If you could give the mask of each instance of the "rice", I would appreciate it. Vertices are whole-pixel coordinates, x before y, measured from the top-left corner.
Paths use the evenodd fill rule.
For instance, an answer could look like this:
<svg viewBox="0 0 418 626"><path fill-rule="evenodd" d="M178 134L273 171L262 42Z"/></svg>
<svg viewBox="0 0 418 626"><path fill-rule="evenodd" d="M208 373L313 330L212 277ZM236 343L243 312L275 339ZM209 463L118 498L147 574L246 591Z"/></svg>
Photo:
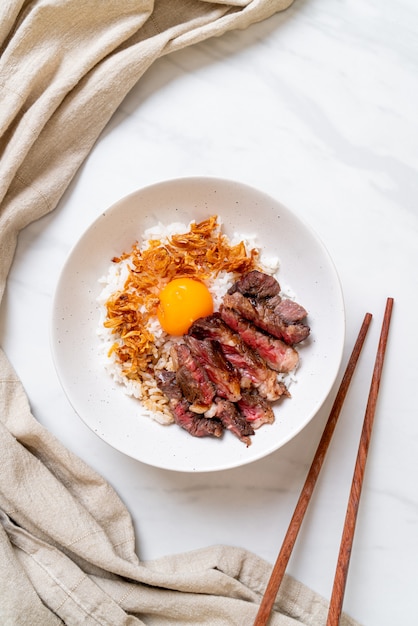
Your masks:
<svg viewBox="0 0 418 626"><path fill-rule="evenodd" d="M173 223L166 225L159 223L144 232L141 243L136 242L129 253L124 252L110 263L107 273L99 280L101 291L97 300L100 306L100 316L97 333L100 340L100 357L109 376L130 396L139 400L142 405L142 412L162 424L169 424L174 421L168 405L168 401L157 385L156 376L161 369L174 370L170 350L175 342L181 341L181 337L170 336L163 330L152 307L158 299L158 290L161 286L154 288L155 294L150 296L151 306L146 300L138 308L137 315L145 317L146 321L139 332L146 331L151 337L147 366L140 370L136 369L133 373L131 360L124 361L118 351L122 350L124 340L109 320L109 304L122 294L127 298L130 293L129 281L135 269L136 255L146 254L152 245L167 246L174 236L185 233L189 233L196 225L194 221L189 224ZM255 235L236 233L229 239L223 233L217 216L212 216L211 226L217 234L231 249L232 258L239 246L243 247L246 259L243 266L252 269L257 269L271 275L276 275L279 268L279 258L264 255ZM215 312L219 309L223 296L242 273L234 266L233 271L218 268L207 275L204 281L212 296ZM161 284L167 279L163 277ZM206 224L207 220L199 225Z"/></svg>

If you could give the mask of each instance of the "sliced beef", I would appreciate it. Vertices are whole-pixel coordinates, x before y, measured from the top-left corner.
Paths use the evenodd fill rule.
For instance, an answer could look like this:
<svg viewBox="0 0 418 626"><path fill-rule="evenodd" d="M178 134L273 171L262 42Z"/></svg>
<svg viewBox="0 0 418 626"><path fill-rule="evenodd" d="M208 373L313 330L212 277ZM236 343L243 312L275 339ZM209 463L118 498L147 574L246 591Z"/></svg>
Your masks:
<svg viewBox="0 0 418 626"><path fill-rule="evenodd" d="M225 429L230 431L248 446L255 429L274 420L274 412L270 403L290 395L284 383L278 380L278 372L287 373L295 369L299 360L298 352L292 347L310 335L310 328L304 321L308 314L301 305L280 295L280 285L274 277L255 270L241 277L229 290L224 297L219 312L195 321L181 343L175 344L172 350L174 372L164 371L159 373L158 385L169 401L169 407L177 424L196 437L212 436L220 437Z"/></svg>
<svg viewBox="0 0 418 626"><path fill-rule="evenodd" d="M234 293L225 295L223 302L224 306L235 310L243 317L275 337L282 340L289 345L293 345L298 343L307 338L310 332L309 326L300 322L296 323L287 324L281 316L275 312L275 308L269 307L267 299L261 300L247 298L236 290Z"/></svg>
<svg viewBox="0 0 418 626"><path fill-rule="evenodd" d="M274 422L274 413L271 404L255 390L251 391L247 391L243 392L241 398L237 403L238 408L241 413L254 429L257 429L264 424Z"/></svg>
<svg viewBox="0 0 418 626"><path fill-rule="evenodd" d="M241 397L240 382L240 377L238 373L227 360L223 353L219 342L211 339L198 339L192 336L185 336L184 340L194 356L198 359L203 366L208 377L216 389L217 396L224 398L232 402L236 401Z"/></svg>
<svg viewBox="0 0 418 626"><path fill-rule="evenodd" d="M293 370L297 365L299 361L299 357L298 353L293 347L265 332L259 329L252 323L245 319L234 309L220 306L220 314L223 320L236 332L247 345L258 353L264 360L270 368L282 373L287 373Z"/></svg>
<svg viewBox="0 0 418 626"><path fill-rule="evenodd" d="M215 386L209 378L204 368L198 359L192 353L189 347L185 343L174 344L172 351L172 355L176 370L176 380L184 396L191 406L191 410L197 413L204 413L211 404L215 396Z"/></svg>
<svg viewBox="0 0 418 626"><path fill-rule="evenodd" d="M176 376L175 372L170 371L166 370L162 370L158 372L156 380L159 388L167 398L171 402L179 402L183 397L182 391L177 383Z"/></svg>
<svg viewBox="0 0 418 626"><path fill-rule="evenodd" d="M237 291L247 297L265 298L279 295L280 291L280 285L274 277L256 270L249 272L235 282L233 286L229 289L228 293L231 294Z"/></svg>
<svg viewBox="0 0 418 626"><path fill-rule="evenodd" d="M212 436L217 437L221 437L224 429L219 419L214 419L203 417L189 410L189 404L182 394L181 390L177 382L175 372L161 371L156 383L169 400L169 406L175 422L193 436L198 437Z"/></svg>
<svg viewBox="0 0 418 626"><path fill-rule="evenodd" d="M294 301L287 298L283 298L278 304L274 306L274 310L277 315L287 324L297 324L301 322L306 318L308 314L304 307L303 307ZM269 306L271 306L271 301L268 302Z"/></svg>
<svg viewBox="0 0 418 626"><path fill-rule="evenodd" d="M212 418L207 418L199 415L189 410L187 401L183 399L172 408L172 413L176 424L186 430L187 432L196 437L203 437L208 436L221 437L223 433L223 425L219 420Z"/></svg>
<svg viewBox="0 0 418 626"><path fill-rule="evenodd" d="M278 382L276 372L270 369L260 357L243 342L236 346L222 345L226 358L237 368L241 375L241 389L256 388L263 397L272 402L277 400L282 396L285 391L282 384Z"/></svg>
<svg viewBox="0 0 418 626"><path fill-rule="evenodd" d="M209 338L218 341L222 343L221 339L228 342L230 329L226 328L226 334L224 337L223 332L226 325L225 325L220 316L220 314L215 312L211 315L200 318L193 322L188 331L188 335L196 338L202 340Z"/></svg>
<svg viewBox="0 0 418 626"><path fill-rule="evenodd" d="M260 394L271 401L277 400L283 393L282 387L278 384L276 373L268 367L261 357L245 344L238 334L231 329L223 320L218 312L209 316L196 320L189 329L189 335L202 339L208 338L218 341L226 358L239 372L241 376L240 384L242 388L255 387L259 389Z"/></svg>
<svg viewBox="0 0 418 626"><path fill-rule="evenodd" d="M255 433L252 425L246 419L238 410L235 404L224 399L218 398L215 400L216 408L216 415L225 429L230 431L249 447L251 441L250 437Z"/></svg>
<svg viewBox="0 0 418 626"><path fill-rule="evenodd" d="M280 283L272 276L255 270L248 273L235 282L233 286L229 289L228 294L231 295L237 291L251 300L255 305L257 301L264 300L265 305L274 310L276 314L280 316L285 323L289 324L301 322L307 316L307 312L302 306L288 298L282 298L280 295Z"/></svg>

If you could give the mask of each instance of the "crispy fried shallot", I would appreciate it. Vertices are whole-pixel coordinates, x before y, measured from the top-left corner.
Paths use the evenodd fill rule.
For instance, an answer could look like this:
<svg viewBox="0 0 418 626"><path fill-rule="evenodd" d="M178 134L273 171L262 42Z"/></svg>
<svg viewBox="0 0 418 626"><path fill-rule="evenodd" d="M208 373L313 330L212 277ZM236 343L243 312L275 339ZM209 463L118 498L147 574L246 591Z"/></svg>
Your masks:
<svg viewBox="0 0 418 626"><path fill-rule="evenodd" d="M192 222L187 232L176 234L164 240L151 239L144 251L137 242L130 251L112 259L117 264L129 258L130 264L128 275L123 290L112 295L106 303L107 314L104 324L116 337L110 353L115 353L118 361L124 365L124 374L129 378L134 380L138 378L140 372L152 371L159 354L154 345L154 335L147 327L148 323L156 314L161 289L174 278L187 277L195 278L204 282L218 275L221 271L231 272L237 277L258 267L258 252L254 249L247 252L244 242L240 242L236 245L231 245L227 236L221 232L218 216L214 215L198 223Z"/></svg>

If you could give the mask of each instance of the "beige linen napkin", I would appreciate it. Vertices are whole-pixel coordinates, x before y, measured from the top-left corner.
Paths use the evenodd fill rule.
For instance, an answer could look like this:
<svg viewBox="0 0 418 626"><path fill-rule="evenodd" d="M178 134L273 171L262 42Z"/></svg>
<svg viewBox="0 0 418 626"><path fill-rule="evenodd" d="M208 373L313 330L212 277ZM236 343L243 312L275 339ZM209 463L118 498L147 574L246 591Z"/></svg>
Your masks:
<svg viewBox="0 0 418 626"><path fill-rule="evenodd" d="M247 551L222 545L148 562L141 562L135 552L133 527L129 514L110 485L69 451L33 418L24 390L4 353L0 351L0 619L2 626L26 625L34 626L94 624L116 626L140 624L155 625L251 625L272 566ZM0 11L0 293L1 299L20 229L53 209L117 106L156 58L234 28L244 28L290 6L292 0L245 0L210 2L189 0L1 0ZM287 576L279 595L271 625L297 624L316 625L325 623L326 602L296 581ZM342 624L355 624L351 619L344 617Z"/></svg>

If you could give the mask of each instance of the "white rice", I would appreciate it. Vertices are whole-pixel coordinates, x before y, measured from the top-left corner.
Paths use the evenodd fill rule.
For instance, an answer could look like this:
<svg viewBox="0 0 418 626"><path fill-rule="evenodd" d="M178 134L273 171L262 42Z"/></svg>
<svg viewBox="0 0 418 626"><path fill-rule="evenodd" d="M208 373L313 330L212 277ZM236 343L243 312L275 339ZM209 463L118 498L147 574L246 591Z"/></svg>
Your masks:
<svg viewBox="0 0 418 626"><path fill-rule="evenodd" d="M100 278L99 282L102 288L97 300L100 305L100 315L97 333L100 340L99 353L103 366L111 378L121 386L125 393L140 400L142 405L141 413L146 415L162 424L169 424L173 422L173 418L168 407L168 401L158 388L155 378L148 373L143 373L142 382L130 380L124 373L122 365L117 360L115 351L111 350L118 338L110 329L104 326L107 312L106 303L110 297L118 291L122 291L129 274L130 257L117 263L111 262L107 274ZM173 343L178 342L182 338L171 337L164 332L156 318L150 320L147 327L153 334L155 338L155 346L159 350L160 356L155 366L155 371L173 368L170 352ZM259 256L258 263L262 271L278 278L279 261L278 257L270 257L262 253L255 235L245 235L237 233L229 239L230 245L235 245L242 241L245 245L248 255L254 249L259 250ZM162 242L171 235L187 232L191 226L179 223L173 223L167 226L160 223L145 231L142 241L141 250L147 249L151 239L157 239ZM214 302L214 311L218 310L223 297L236 279L232 273L222 272L206 283ZM279 375L279 379L284 380L287 386L296 379L294 372L289 375ZM289 292L286 288L286 296L291 297Z"/></svg>

